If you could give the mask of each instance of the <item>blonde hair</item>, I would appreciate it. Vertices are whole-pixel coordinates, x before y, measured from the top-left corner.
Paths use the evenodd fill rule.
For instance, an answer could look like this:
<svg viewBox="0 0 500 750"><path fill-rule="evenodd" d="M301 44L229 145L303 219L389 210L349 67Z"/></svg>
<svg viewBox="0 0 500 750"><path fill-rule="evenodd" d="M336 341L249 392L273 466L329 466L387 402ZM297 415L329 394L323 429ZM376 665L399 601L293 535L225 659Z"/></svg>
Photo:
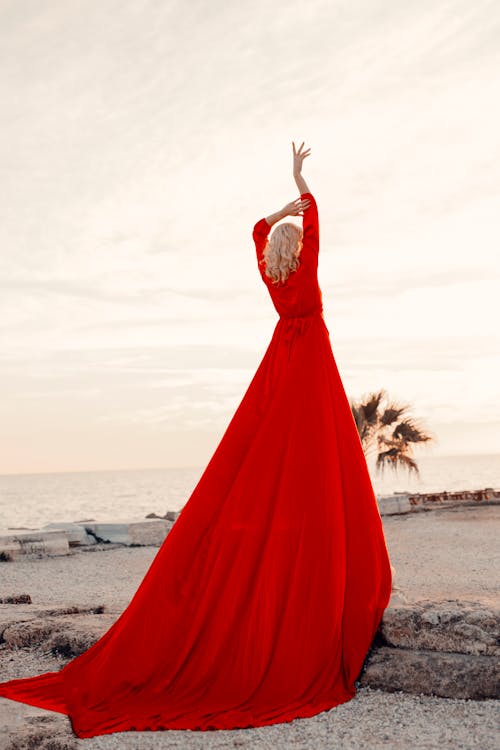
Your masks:
<svg viewBox="0 0 500 750"><path fill-rule="evenodd" d="M267 241L263 251L263 258L261 262L265 265L265 275L272 279L272 284L283 282L288 278L289 274L295 272L300 264L299 257L302 246L303 228L291 222L286 222L277 226L272 233Z"/></svg>

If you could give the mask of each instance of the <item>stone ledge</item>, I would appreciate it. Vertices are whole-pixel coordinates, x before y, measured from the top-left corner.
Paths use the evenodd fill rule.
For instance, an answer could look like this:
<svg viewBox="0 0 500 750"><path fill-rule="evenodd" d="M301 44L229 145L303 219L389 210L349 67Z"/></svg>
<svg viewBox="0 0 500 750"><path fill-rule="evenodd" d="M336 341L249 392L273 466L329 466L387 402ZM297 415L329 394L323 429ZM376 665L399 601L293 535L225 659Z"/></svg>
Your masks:
<svg viewBox="0 0 500 750"><path fill-rule="evenodd" d="M416 650L409 648L394 648L386 646L380 646L372 650L365 661L365 666L359 681L360 686L368 686L390 692L400 691L416 694L434 695L439 697L477 699L499 698L499 684L498 661L490 656L478 656L469 654L447 653L430 650Z"/></svg>
<svg viewBox="0 0 500 750"><path fill-rule="evenodd" d="M424 600L413 604L390 604L385 611L378 631L363 666L357 683L390 692L399 691L453 698L485 699L499 697L499 647L498 636L500 612L475 602L448 600L434 602ZM104 604L93 607L65 607L45 609L12 604L0 605L0 649L14 651L19 648L38 648L69 659L79 655L90 647L112 627L122 613L109 612Z"/></svg>
<svg viewBox="0 0 500 750"><path fill-rule="evenodd" d="M437 602L430 600L421 600L417 603L389 606L385 611L379 631L382 644L400 648L425 649L443 652L452 652L475 655L493 655L500 656L499 630L500 612L473 601L463 601L448 599Z"/></svg>
<svg viewBox="0 0 500 750"><path fill-rule="evenodd" d="M359 684L388 691L401 691L442 697L475 699L498 698L500 693L500 644L499 640L500 624L500 611L475 602L449 599L437 601L425 600L404 604L394 603L392 598L385 612L360 674Z"/></svg>

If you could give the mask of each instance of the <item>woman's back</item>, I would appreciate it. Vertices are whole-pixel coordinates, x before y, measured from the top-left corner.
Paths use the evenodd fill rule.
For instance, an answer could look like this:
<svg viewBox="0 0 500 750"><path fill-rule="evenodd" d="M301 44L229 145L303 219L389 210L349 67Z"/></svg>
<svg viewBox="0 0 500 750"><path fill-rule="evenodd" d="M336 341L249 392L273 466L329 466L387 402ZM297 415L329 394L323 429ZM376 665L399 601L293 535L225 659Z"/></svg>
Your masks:
<svg viewBox="0 0 500 750"><path fill-rule="evenodd" d="M285 281L276 283L266 274L264 251L271 228L264 217L257 222L253 230L253 237L255 244L258 265L262 279L267 287L275 308L281 317L300 317L314 313L321 314L323 309L321 292L318 282L317 274L319 253L319 230L318 211L315 197L309 192L300 194L301 199L309 199L310 203L303 213L303 228L302 247L299 257L299 266L295 271L291 272Z"/></svg>

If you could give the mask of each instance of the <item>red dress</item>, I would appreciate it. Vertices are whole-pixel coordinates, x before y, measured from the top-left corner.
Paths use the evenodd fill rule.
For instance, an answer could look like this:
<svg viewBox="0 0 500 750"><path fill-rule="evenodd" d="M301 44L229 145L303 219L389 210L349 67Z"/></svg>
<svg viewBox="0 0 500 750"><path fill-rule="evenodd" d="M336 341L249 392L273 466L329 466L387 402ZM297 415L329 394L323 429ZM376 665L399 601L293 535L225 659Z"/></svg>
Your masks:
<svg viewBox="0 0 500 750"><path fill-rule="evenodd" d="M315 715L353 698L361 668L391 594L391 571L382 523L356 426L333 356L329 334L322 313L322 298L317 279L319 236L316 202L310 192L303 195L312 201L303 218L304 233L299 268L278 286L265 276L262 253L270 227L262 218L253 230L260 273L280 316L265 354L208 465L126 609L96 643L58 671L0 683L0 696L69 715L74 734L82 738L128 730L193 729L228 729L261 726Z"/></svg>

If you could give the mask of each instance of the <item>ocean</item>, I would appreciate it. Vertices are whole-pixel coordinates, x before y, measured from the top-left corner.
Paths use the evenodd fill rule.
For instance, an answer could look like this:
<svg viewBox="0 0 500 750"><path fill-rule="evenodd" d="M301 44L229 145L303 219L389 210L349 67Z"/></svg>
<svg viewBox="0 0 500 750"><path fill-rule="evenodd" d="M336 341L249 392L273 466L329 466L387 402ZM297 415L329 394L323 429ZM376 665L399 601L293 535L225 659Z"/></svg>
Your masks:
<svg viewBox="0 0 500 750"><path fill-rule="evenodd" d="M49 522L62 521L141 519L152 512L162 516L168 510L179 510L189 498L203 472L205 467L165 468L26 474L0 474L0 529L19 527L37 528ZM400 470L397 475L386 471L385 476L378 475L368 460L372 482L377 495L388 495L395 491L428 492L448 490L482 489L487 487L500 488L500 455L496 454L486 455L424 456L416 458L420 471L420 479L411 478Z"/></svg>

